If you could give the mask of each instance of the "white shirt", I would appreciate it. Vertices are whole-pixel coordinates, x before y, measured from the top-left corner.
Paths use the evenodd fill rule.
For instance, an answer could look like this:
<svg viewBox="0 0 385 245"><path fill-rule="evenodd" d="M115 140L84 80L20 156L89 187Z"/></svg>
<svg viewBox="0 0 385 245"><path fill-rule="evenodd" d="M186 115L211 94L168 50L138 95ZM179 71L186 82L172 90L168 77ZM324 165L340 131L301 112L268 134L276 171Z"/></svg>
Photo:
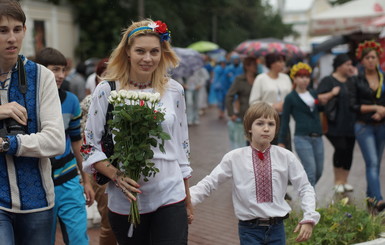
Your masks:
<svg viewBox="0 0 385 245"><path fill-rule="evenodd" d="M171 136L171 140L166 140L164 146L166 154L160 152L159 148L152 148L154 155L153 161L160 172L146 182L141 179L138 181L142 194L138 194L139 213L146 213L154 211L161 206L178 202L184 200L186 196L183 179L191 176L192 169L190 168L189 157L190 150L189 144L185 102L183 87L179 83L174 80L170 79L160 102L160 106L165 109L165 120L162 124L163 130ZM108 105L108 97L111 91L109 84L105 80L96 87L93 94L85 129L86 144L90 146L91 150L85 157L85 162L83 162L83 170L89 173L93 173L94 169L93 164L107 158L101 149L100 141L104 131L105 117ZM121 190L110 181L106 191L108 194L108 206L111 211L121 214L128 214L130 209L130 203ZM141 90L148 92L154 92L153 88ZM117 90L119 90L119 83L116 83Z"/></svg>
<svg viewBox="0 0 385 245"><path fill-rule="evenodd" d="M315 106L315 102L314 97L309 93L311 92L307 91L303 93L298 93L299 96L308 107L309 105L309 109L310 107L311 111L313 111Z"/></svg>
<svg viewBox="0 0 385 245"><path fill-rule="evenodd" d="M292 84L290 79L288 75L283 73L279 73L277 79L273 79L266 74L268 73L264 73L257 76L254 81L250 95L249 102L250 105L254 104L258 102L265 102L271 105L279 102L284 101L285 96L292 91Z"/></svg>
<svg viewBox="0 0 385 245"><path fill-rule="evenodd" d="M222 184L229 179L233 179L232 193L232 197L235 215L240 220L249 220L257 218L282 217L291 211L289 204L284 199L287 189L288 181L290 180L295 190L297 190L301 199L301 207L304 213L302 221L311 221L317 224L320 218L320 214L315 211L315 193L314 189L310 184L302 165L293 153L279 146L272 145L270 149L270 154L272 173L272 188L273 202L257 203L256 181L252 159L252 149L250 146L236 149L227 153L213 171L196 185L190 188L191 201L193 205L200 203Z"/></svg>

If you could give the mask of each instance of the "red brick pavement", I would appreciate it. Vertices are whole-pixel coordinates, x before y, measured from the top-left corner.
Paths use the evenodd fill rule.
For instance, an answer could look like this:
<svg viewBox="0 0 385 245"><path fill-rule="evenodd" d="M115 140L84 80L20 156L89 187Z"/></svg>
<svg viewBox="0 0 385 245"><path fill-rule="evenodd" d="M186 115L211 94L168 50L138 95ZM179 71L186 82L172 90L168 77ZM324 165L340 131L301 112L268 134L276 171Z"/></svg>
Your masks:
<svg viewBox="0 0 385 245"><path fill-rule="evenodd" d="M193 223L189 228L189 245L230 245L239 244L237 229L237 221L234 215L231 199L231 181L224 184L203 203L197 206L195 210L195 219ZM222 157L229 149L229 143L227 135L227 126L226 121L217 119L217 112L215 108L210 108L205 116L201 117L201 125L190 127L189 131L190 135L191 151L191 164L194 171L189 185L194 185L207 174L218 164ZM332 191L333 183L333 176L331 160L333 151L327 139L324 137L325 153L325 160L323 176L321 178L316 187L318 206L323 206L327 205L334 199L341 198L335 196ZM347 196L351 197L351 201L359 206L364 206L366 182L365 177L365 168L361 152L356 144L354 155L354 160L349 179L355 190ZM90 245L95 245L99 243L97 227L88 230L90 241ZM385 181L384 170L381 175L383 191L385 189ZM57 235L58 241L55 245L62 245L60 230ZM288 191L291 196L296 199L296 195L290 187ZM296 205L296 201L294 200L292 205Z"/></svg>

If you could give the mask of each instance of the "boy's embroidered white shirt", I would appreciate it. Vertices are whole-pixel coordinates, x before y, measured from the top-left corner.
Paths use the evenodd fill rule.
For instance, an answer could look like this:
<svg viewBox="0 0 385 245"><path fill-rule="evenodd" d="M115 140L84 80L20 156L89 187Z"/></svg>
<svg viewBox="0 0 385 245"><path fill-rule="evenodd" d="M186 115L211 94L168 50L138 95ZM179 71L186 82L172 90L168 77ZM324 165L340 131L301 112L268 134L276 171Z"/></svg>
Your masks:
<svg viewBox="0 0 385 245"><path fill-rule="evenodd" d="M285 200L285 196L289 180L291 181L294 190L297 190L301 200L301 207L304 213L302 221L312 221L317 224L320 218L320 214L315 211L316 205L316 201L314 188L310 184L302 165L293 153L279 146L272 145L270 149L270 153L272 172L272 188L273 202L268 202L258 203L256 191L256 176L253 165L252 156L252 149L250 146L236 149L227 153L213 171L196 185L190 188L191 199L193 205L200 203L214 191L218 188L220 184L230 179L233 179L232 196L233 204L236 217L240 220L249 220L257 218L282 217L291 211L289 204Z"/></svg>

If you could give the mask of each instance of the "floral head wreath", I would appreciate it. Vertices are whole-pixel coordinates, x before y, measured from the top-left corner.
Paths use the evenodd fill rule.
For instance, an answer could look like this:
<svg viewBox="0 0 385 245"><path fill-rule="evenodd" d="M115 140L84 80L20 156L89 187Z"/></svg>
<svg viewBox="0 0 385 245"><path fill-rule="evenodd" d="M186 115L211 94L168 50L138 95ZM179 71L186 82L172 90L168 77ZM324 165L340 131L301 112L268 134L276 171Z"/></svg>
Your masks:
<svg viewBox="0 0 385 245"><path fill-rule="evenodd" d="M300 62L298 63L291 68L290 75L291 78L294 79L298 72L302 70L306 70L310 75L312 71L312 69L309 65L305 63Z"/></svg>
<svg viewBox="0 0 385 245"><path fill-rule="evenodd" d="M150 30L159 34L161 41L169 41L171 37L171 33L168 29L167 25L163 22L158 20L159 21L152 22L146 26L144 26L136 28L133 30L128 34L128 38L129 38L134 34L139 32L148 31Z"/></svg>
<svg viewBox="0 0 385 245"><path fill-rule="evenodd" d="M356 50L356 57L359 61L360 60L363 58L362 56L364 52L365 51L370 50L368 51L375 50L377 54L377 56L379 56L381 55L383 51L381 46L379 43L372 40L368 41L366 41L362 43L359 44Z"/></svg>

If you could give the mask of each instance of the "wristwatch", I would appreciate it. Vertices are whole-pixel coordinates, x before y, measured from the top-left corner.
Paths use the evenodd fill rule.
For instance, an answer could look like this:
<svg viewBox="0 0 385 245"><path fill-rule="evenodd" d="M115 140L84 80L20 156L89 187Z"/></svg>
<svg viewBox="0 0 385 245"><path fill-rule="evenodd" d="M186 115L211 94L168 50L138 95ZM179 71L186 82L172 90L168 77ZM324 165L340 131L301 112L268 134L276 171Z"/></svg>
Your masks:
<svg viewBox="0 0 385 245"><path fill-rule="evenodd" d="M7 137L3 137L2 139L2 143L0 145L0 152L7 152L9 150L10 146L9 139Z"/></svg>

